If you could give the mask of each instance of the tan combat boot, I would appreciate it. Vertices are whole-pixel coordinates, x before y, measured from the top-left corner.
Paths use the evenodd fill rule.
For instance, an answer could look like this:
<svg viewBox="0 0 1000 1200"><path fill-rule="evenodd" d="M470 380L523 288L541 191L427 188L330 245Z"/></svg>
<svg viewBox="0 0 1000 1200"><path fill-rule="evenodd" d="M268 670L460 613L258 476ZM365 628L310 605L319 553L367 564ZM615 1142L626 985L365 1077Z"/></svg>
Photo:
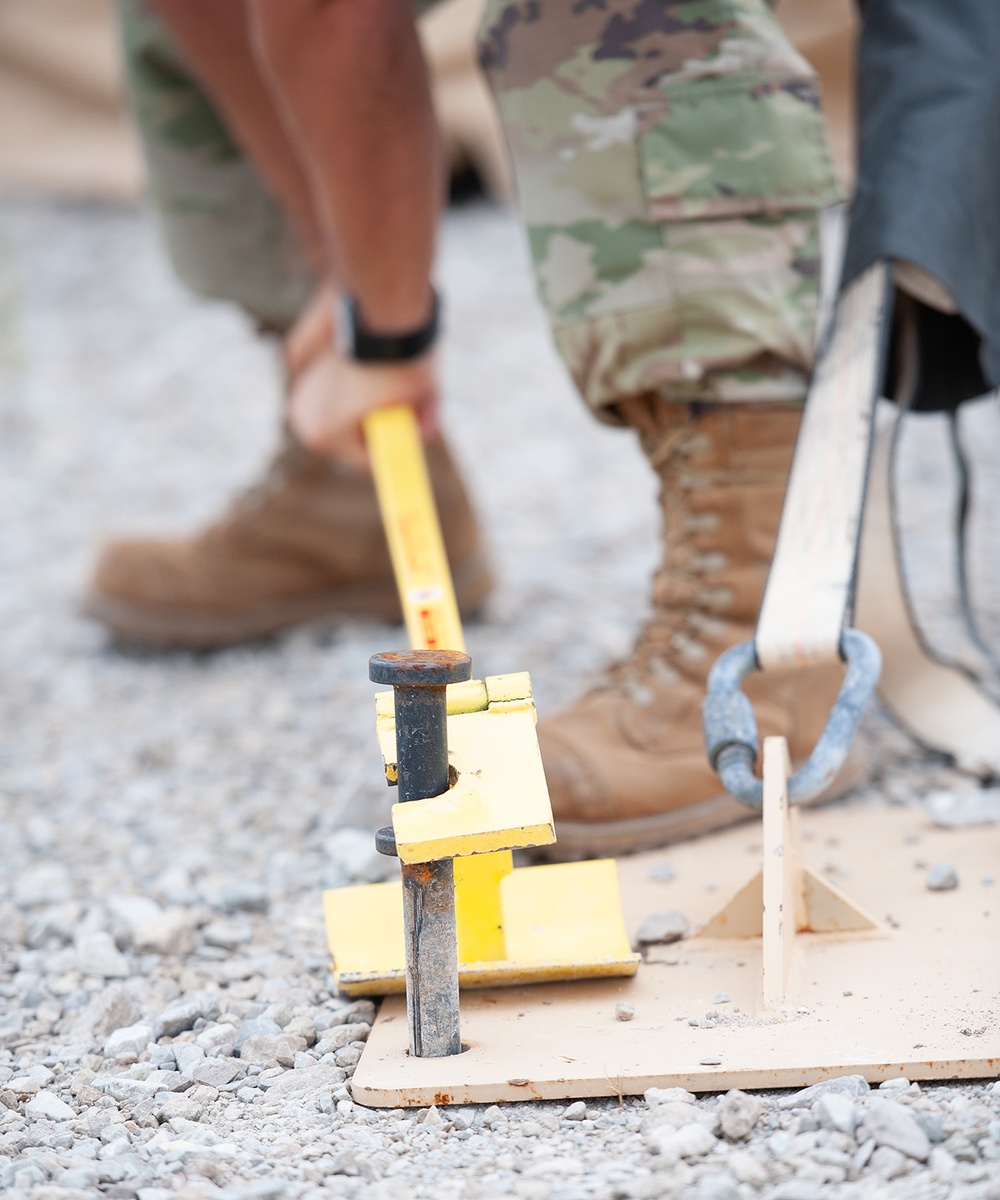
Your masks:
<svg viewBox="0 0 1000 1200"><path fill-rule="evenodd" d="M604 679L571 708L539 724L539 738L559 837L549 856L561 858L616 854L656 846L705 832L749 816L751 811L728 797L706 759L700 711L708 672L723 650L752 636L776 533L801 410L765 404L717 406L696 411L651 397L623 402L619 411L639 433L641 445L661 481L665 555L653 583L652 614L629 658L611 668ZM844 674L833 665L752 675L744 685L755 709L760 735L781 734L788 739L793 760L807 758L824 725ZM859 765L849 760L835 786L840 792L859 781Z"/></svg>
<svg viewBox="0 0 1000 1200"><path fill-rule="evenodd" d="M109 542L98 558L84 609L123 639L162 647L215 648L269 635L300 623L346 615L401 621L401 610L371 478L340 467L305 449L288 434L263 481L239 498L221 519L192 537L127 539ZM460 607L466 615L476 613L492 587L469 498L446 446L440 442L427 448L427 458Z"/></svg>

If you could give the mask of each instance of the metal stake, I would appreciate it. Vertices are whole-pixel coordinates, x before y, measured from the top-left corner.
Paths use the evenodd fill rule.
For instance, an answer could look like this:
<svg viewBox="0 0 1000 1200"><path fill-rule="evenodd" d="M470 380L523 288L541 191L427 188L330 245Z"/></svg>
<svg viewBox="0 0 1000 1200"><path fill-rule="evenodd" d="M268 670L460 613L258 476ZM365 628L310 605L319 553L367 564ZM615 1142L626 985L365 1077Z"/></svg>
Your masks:
<svg viewBox="0 0 1000 1200"><path fill-rule="evenodd" d="M453 859L426 863L401 864L406 952L406 994L411 1056L440 1057L461 1052L457 940ZM462 652L417 650L376 654L370 660L371 681L392 686L394 695L399 801L406 802L442 795L449 787L446 711L446 685L471 678L471 658ZM391 829L382 829L376 836L376 847L383 853L396 853Z"/></svg>

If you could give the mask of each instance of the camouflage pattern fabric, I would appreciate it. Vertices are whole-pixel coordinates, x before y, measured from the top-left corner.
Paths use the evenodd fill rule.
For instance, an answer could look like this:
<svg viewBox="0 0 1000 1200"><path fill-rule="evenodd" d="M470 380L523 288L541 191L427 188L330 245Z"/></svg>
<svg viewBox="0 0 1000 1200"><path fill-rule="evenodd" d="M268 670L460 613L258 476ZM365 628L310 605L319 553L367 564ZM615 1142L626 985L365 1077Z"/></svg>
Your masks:
<svg viewBox="0 0 1000 1200"><path fill-rule="evenodd" d="M494 89L509 142L540 295L549 314L556 343L587 402L600 411L625 396L654 392L675 401L801 400L812 358L819 279L819 210L839 199L822 121L814 71L788 41L764 0L489 0L480 32L480 59Z"/></svg>
<svg viewBox="0 0 1000 1200"><path fill-rule="evenodd" d="M819 279L818 210L838 199L813 71L789 42L762 0L488 0L480 35L480 56L497 98L511 148L540 296L549 314L556 343L588 404L612 420L615 400L652 391L682 401L798 400L803 396L812 354ZM290 227L143 0L119 0L133 104L149 162L153 195L177 272L197 293L237 301L261 321L279 328L293 320L312 283Z"/></svg>
<svg viewBox="0 0 1000 1200"><path fill-rule="evenodd" d="M165 26L143 0L118 0L130 100L142 140L149 173L150 197L158 212L169 255L179 276L198 295L235 301L263 326L283 331L294 321L314 283L293 228L251 164L242 153L190 71Z"/></svg>

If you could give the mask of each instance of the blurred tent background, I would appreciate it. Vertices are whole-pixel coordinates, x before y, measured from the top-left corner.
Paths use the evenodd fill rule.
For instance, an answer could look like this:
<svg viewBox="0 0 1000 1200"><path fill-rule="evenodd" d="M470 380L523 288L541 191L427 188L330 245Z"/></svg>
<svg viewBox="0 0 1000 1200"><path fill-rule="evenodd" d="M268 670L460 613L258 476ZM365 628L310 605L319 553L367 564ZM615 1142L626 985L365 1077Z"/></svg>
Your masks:
<svg viewBox="0 0 1000 1200"><path fill-rule="evenodd" d="M140 150L126 111L112 0L0 0L0 186L4 191L112 201L135 201L143 191L143 171Z"/></svg>

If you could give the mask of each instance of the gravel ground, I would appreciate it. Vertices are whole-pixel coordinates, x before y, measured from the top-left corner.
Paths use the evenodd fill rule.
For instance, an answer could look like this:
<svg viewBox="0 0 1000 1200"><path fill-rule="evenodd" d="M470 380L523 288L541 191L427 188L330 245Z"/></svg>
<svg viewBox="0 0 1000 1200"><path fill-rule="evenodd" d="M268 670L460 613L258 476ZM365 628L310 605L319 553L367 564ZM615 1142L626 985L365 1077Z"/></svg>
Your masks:
<svg viewBox="0 0 1000 1200"><path fill-rule="evenodd" d="M226 307L193 302L170 277L148 219L132 212L0 203L0 596L0 792L4 830L0 908L0 1191L11 1198L347 1196L362 1199L522 1196L527 1200L622 1200L672 1196L711 1200L810 1200L814 1197L1000 1198L1000 1083L919 1087L900 1080L871 1093L860 1079L837 1081L817 1094L695 1097L674 1090L625 1101L377 1112L353 1105L348 1086L374 1007L331 996L319 901L322 888L383 873L366 832L384 820L386 797L374 745L367 656L401 644L400 631L362 622L295 633L272 644L201 657L122 655L74 608L98 540L114 530L192 527L258 471L273 437L278 383L273 353ZM568 701L603 662L626 648L641 616L655 546L651 479L627 436L600 427L581 411L546 341L515 223L503 212L475 206L450 217L441 256L451 329L444 356L450 426L484 513L501 581L485 622L468 631L478 672L531 668L542 713ZM896 803L960 781L875 716L867 729L885 788ZM916 568L933 575L932 547L916 542Z"/></svg>

